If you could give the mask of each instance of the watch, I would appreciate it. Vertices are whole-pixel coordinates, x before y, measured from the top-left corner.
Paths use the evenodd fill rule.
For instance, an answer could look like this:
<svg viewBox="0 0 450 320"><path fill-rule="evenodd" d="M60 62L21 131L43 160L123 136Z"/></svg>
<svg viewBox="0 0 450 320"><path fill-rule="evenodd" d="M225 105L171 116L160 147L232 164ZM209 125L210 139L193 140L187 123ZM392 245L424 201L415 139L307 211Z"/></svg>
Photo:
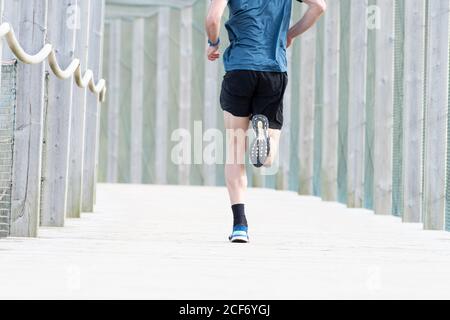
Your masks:
<svg viewBox="0 0 450 320"><path fill-rule="evenodd" d="M208 43L210 47L216 47L220 44L221 40L220 42L220 37L219 37L216 43L214 43L210 40L208 38Z"/></svg>

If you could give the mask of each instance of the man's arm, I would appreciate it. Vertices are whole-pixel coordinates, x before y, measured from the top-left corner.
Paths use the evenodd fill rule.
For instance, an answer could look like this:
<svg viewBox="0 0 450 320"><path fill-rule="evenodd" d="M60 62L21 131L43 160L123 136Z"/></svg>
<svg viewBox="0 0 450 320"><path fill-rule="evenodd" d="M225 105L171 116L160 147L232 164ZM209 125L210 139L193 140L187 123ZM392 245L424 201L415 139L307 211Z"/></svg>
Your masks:
<svg viewBox="0 0 450 320"><path fill-rule="evenodd" d="M288 33L288 41L287 46L289 47L292 43L294 39L302 34L312 27L318 20L326 10L327 6L325 0L304 0L302 1L308 5L308 9L302 19L291 28Z"/></svg>
<svg viewBox="0 0 450 320"><path fill-rule="evenodd" d="M218 43L219 39L221 24L221 20L228 2L228 0L211 0L209 11L206 19L205 26L206 31L208 38L211 43ZM208 60L213 61L217 60L220 56L219 49L219 44L216 46L210 46L207 51Z"/></svg>

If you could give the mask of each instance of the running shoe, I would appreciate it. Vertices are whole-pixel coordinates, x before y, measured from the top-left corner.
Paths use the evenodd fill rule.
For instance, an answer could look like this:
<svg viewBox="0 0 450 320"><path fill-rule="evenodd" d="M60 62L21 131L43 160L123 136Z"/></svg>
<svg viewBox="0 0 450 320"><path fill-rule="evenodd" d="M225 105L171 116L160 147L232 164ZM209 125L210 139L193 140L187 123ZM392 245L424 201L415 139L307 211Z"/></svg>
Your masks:
<svg viewBox="0 0 450 320"><path fill-rule="evenodd" d="M250 151L250 160L253 165L257 168L261 168L266 162L270 153L269 121L267 117L263 115L255 115L252 119L252 127L254 131L256 137L252 144Z"/></svg>
<svg viewBox="0 0 450 320"><path fill-rule="evenodd" d="M232 233L229 237L229 241L233 243L248 243L249 241L248 231L248 227L242 226L235 226Z"/></svg>

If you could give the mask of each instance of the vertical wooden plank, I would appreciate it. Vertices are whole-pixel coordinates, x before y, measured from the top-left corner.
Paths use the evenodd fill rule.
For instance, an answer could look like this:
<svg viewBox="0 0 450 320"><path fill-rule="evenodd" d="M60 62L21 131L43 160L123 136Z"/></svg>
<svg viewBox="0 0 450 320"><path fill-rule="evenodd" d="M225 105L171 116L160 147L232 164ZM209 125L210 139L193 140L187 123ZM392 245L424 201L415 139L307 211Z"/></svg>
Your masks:
<svg viewBox="0 0 450 320"><path fill-rule="evenodd" d="M167 183L167 154L168 141L167 136L168 120L169 72L169 42L170 36L169 32L170 20L170 7L162 7L159 9L158 24L158 42L157 65L157 72L156 76L158 80L157 85L156 119L155 136L156 141L155 156L155 178L157 184L163 184Z"/></svg>
<svg viewBox="0 0 450 320"><path fill-rule="evenodd" d="M286 190L289 188L290 160L290 154L291 150L290 145L291 143L290 138L291 124L292 96L292 87L291 82L289 82L285 92L284 101L284 107L283 111L284 121L283 130L281 131L280 144L280 161L279 171L277 175L276 188L278 190ZM291 75L292 65L292 48L287 49L288 71L288 75Z"/></svg>
<svg viewBox="0 0 450 320"><path fill-rule="evenodd" d="M20 5L19 0L4 0L3 9L3 13L2 17L4 22L8 22L14 29L17 36L20 28L19 19L19 15ZM6 61L15 59L14 55L9 48L8 45L3 45L2 51L3 61ZM3 39L2 42L7 43Z"/></svg>
<svg viewBox="0 0 450 320"><path fill-rule="evenodd" d="M178 175L178 167L174 161L172 161L172 151L176 144L171 141L172 134L179 129L179 117L180 77L180 47L185 45L184 39L180 38L181 30L181 10L177 8L171 8L170 13L170 26L169 31L170 35L169 52L169 60L170 58L168 73L169 71L169 87L168 104L167 131L168 143L166 151L167 155L167 184L175 185L179 184Z"/></svg>
<svg viewBox="0 0 450 320"><path fill-rule="evenodd" d="M120 75L121 63L121 40L122 36L121 27L122 22L118 18L111 23L110 40L110 49L109 73L110 77L109 82L109 96L108 125L108 143L107 182L112 183L118 182L118 169L119 147L119 123L120 101L120 95L121 79Z"/></svg>
<svg viewBox="0 0 450 320"><path fill-rule="evenodd" d="M324 142L322 132L323 134L324 98L324 80L325 73L324 64L325 54L324 50L325 42L325 25L324 16L317 22L316 45L315 80L315 94L314 109L315 107L314 124L313 167L313 196L321 197L322 192L321 187L321 177L322 155L322 146Z"/></svg>
<svg viewBox="0 0 450 320"><path fill-rule="evenodd" d="M69 161L69 168L67 206L67 217L72 218L80 218L81 214L83 167L85 136L84 138L86 105L87 93L87 88L81 89L74 83L73 93L70 142ZM79 1L78 5L77 14L79 15L78 19L80 23L77 27L77 33L75 51L75 55L80 61L82 72L87 69L89 47L90 25L91 21L90 17L91 11L91 0Z"/></svg>
<svg viewBox="0 0 450 320"><path fill-rule="evenodd" d="M225 133L225 124L223 119L224 117L223 111L220 105L220 95L222 88L222 84L225 73L225 67L222 61L219 64L218 82L217 80L218 89L219 94L217 103L218 107L216 108L217 118L217 127L221 132ZM225 187L225 167L222 163L216 167L216 182L217 186ZM220 33L221 41L222 53L228 48L230 44L227 30L225 24L222 24ZM246 160L246 169L248 184L249 187L251 187L252 175L252 171L251 167L254 167ZM229 10L227 6L224 13L224 17L229 17ZM221 159L224 164L226 159ZM225 157L225 152L223 157Z"/></svg>
<svg viewBox="0 0 450 320"><path fill-rule="evenodd" d="M403 165L404 169L403 182L404 189L403 208L403 221L417 223L421 222L421 211L422 205L421 198L422 172L421 168L422 142L423 98L423 93L424 75L423 77L424 63L423 57L424 49L424 0L407 0L405 3L405 34L409 35L405 38L404 61L404 109L403 128L404 132L403 149Z"/></svg>
<svg viewBox="0 0 450 320"><path fill-rule="evenodd" d="M350 81L349 77L350 61L350 18L351 0L340 0L340 34L339 89L339 119L338 130L339 134L338 153L338 201L342 203L347 203L347 178L348 166L347 162L348 148L348 115L349 101Z"/></svg>
<svg viewBox="0 0 450 320"><path fill-rule="evenodd" d="M17 64L13 61L2 64L2 86L0 92L0 118L1 122L0 143L0 173L1 177L0 182L0 238L10 235L11 215L11 194L13 174L13 156L14 128L14 116L17 102L16 93Z"/></svg>
<svg viewBox="0 0 450 320"><path fill-rule="evenodd" d="M179 120L179 127L190 132L191 126L191 120L190 116L192 100L191 88L192 70L192 60L193 56L192 47L193 38L192 25L192 7L187 7L181 10L181 22L180 39L183 39L183 45L180 46L180 73ZM190 169L190 164L180 164L178 173L179 177L179 183L183 185L189 185Z"/></svg>
<svg viewBox="0 0 450 320"><path fill-rule="evenodd" d="M98 182L103 183L107 182L107 165L108 143L108 126L109 94L107 94L105 98L105 102L101 105L100 124L99 152L98 175ZM104 25L103 43L102 46L107 50L103 50L102 61L105 61L102 65L102 74L103 78L108 80L108 87L110 78L109 73L109 64L108 66L110 50L109 52L110 28L110 24L108 20L105 20ZM83 203L86 192L84 190L86 182L89 179L83 174ZM84 156L84 162L88 161L86 153ZM87 123L84 125L86 126L85 131L87 131ZM86 123L88 118L86 114ZM85 165L83 163L83 168Z"/></svg>
<svg viewBox="0 0 450 320"><path fill-rule="evenodd" d="M143 154L142 150L143 142L143 98L144 60L144 32L145 22L143 18L139 18L133 21L132 66L132 89L131 112L132 121L131 132L131 159L130 163L131 179L131 183L135 183L138 184L142 182L142 164Z"/></svg>
<svg viewBox="0 0 450 320"><path fill-rule="evenodd" d="M338 144L339 98L339 66L340 18L340 1L333 1L328 3L328 9L325 17L325 45L324 50L325 54L324 63L324 94L323 127L322 162L322 171L321 175L322 185L322 198L326 201L335 201L337 200Z"/></svg>
<svg viewBox="0 0 450 320"><path fill-rule="evenodd" d="M426 119L427 106L428 98L428 73L429 63L428 59L429 53L429 24L430 17L429 10L429 0L425 0L424 3L425 8L424 15L424 21L425 19L424 28L424 49L423 64L424 62L423 73L424 78L423 87L423 101L422 124L422 162L421 171L422 181L421 185L422 209L421 207L422 224L424 220L424 208L425 204L424 200L425 186L425 159L426 147L425 149L426 141L425 137L426 135L426 130L427 128L425 123Z"/></svg>
<svg viewBox="0 0 450 320"><path fill-rule="evenodd" d="M73 88L72 78L62 81L58 79L50 72L48 88L47 122L46 133L46 140L44 146L46 156L43 165L43 173L41 215L41 224L45 226L63 226L65 221L68 183L69 145L70 138ZM59 64L65 68L74 58L76 27L74 23L73 9L77 4L77 0L50 0L48 10L48 41L54 46Z"/></svg>
<svg viewBox="0 0 450 320"><path fill-rule="evenodd" d="M292 72L290 75L289 81L292 87L291 96L291 102L292 106L290 114L290 162L289 167L291 173L289 177L289 190L296 192L299 190L299 177L298 175L300 162L299 159L299 127L300 119L299 121L300 95L300 89L301 85L300 80L301 75L300 62L300 57L301 41L297 39L292 46L291 68ZM294 1L293 6L292 19L297 22L302 16L302 9L305 5Z"/></svg>
<svg viewBox="0 0 450 320"><path fill-rule="evenodd" d="M446 204L445 219L444 226L445 230L450 232L450 80L448 86L448 102L447 125L447 157L446 162L447 160L446 168L447 172L446 173ZM449 80L450 78L450 63L448 72ZM450 46L449 48L449 60L450 58ZM449 27L450 29L450 22ZM450 33L449 36L450 38Z"/></svg>
<svg viewBox="0 0 450 320"><path fill-rule="evenodd" d="M204 78L204 87L205 85L204 94L203 127L205 131L217 128L217 112L216 112L218 97L218 88L217 83L219 68L219 61L212 62L204 58L205 63ZM208 164L204 156L203 163L203 169L204 185L208 186L212 186L216 185L216 164ZM205 141L205 146L211 144L212 142Z"/></svg>
<svg viewBox="0 0 450 320"><path fill-rule="evenodd" d="M157 67L157 34L158 16L156 14L146 19L146 30L155 30L155 32L145 32L145 58L144 91L144 112L143 120L144 132L145 132L143 140L144 147L143 156L143 183L154 183L155 179L155 157L154 153L156 141L155 138L155 129L156 121L155 116L156 112L157 82L155 78Z"/></svg>
<svg viewBox="0 0 450 320"><path fill-rule="evenodd" d="M394 18L394 3L390 0L378 0L377 4L380 10L381 28L377 30L376 47L375 96L375 100L374 121L375 125L374 144L374 177L375 181L374 196L374 210L376 214L389 215L392 213L392 179L393 113L393 54L394 46L393 42Z"/></svg>
<svg viewBox="0 0 450 320"><path fill-rule="evenodd" d="M120 74L121 79L120 94L119 121L119 142L118 165L118 183L130 183L131 143L132 139L131 134L131 111L132 89L132 39L131 35L133 30L133 24L132 19L123 19L121 25L121 45Z"/></svg>
<svg viewBox="0 0 450 320"><path fill-rule="evenodd" d="M367 70L366 75L367 79L366 90L366 106L365 110L366 114L365 139L364 162L364 199L363 204L365 209L374 210L374 189L375 185L374 180L374 164L375 124L374 115L375 111L376 71L376 40L380 22L379 17L381 13L380 8L377 4L377 0L368 0L367 19L368 23L367 28Z"/></svg>
<svg viewBox="0 0 450 320"><path fill-rule="evenodd" d="M86 142L84 145L83 164L82 197L82 212L92 212L95 200L98 169L99 147L100 120L101 114L101 105L95 95L89 93L86 100L86 104L84 138ZM104 21L105 0L91 0L90 28L91 32L89 39L89 49L88 66L93 72L96 79L102 78L102 74Z"/></svg>
<svg viewBox="0 0 450 320"><path fill-rule="evenodd" d="M428 91L426 117L425 122L425 148L424 171L424 227L428 230L442 230L444 226L445 194L445 166L446 144L446 124L448 96L448 70L449 64L448 60L449 42L449 1L429 1L429 37L428 42L429 52L428 59L427 82Z"/></svg>
<svg viewBox="0 0 450 320"><path fill-rule="evenodd" d="M202 158L203 143L201 137L201 132L203 119L204 93L205 86L204 82L205 64L205 36L204 27L206 7L208 6L208 1L196 1L193 5L193 22L192 26L193 36L193 70L191 87L192 91L191 120L191 133L193 141L192 150L192 164L190 168L190 185L204 185Z"/></svg>
<svg viewBox="0 0 450 320"><path fill-rule="evenodd" d="M313 195L314 140L315 88L315 71L316 49L316 26L304 33L300 39L301 43L300 55L301 63L300 67L301 71L300 80L300 108L299 148L299 159L300 163L299 176L299 193L303 195Z"/></svg>
<svg viewBox="0 0 450 320"><path fill-rule="evenodd" d="M17 87L17 105L15 117L14 150L14 158L12 186L11 223L11 235L18 237L36 237L38 232L41 183L42 138L43 122L44 90L45 72L45 64L33 65L18 64ZM26 52L37 52L45 45L47 18L47 1L37 0L20 0L20 14L18 18L20 30L17 36L22 46Z"/></svg>
<svg viewBox="0 0 450 320"><path fill-rule="evenodd" d="M403 140L403 120L404 98L403 86L404 82L404 43L406 36L404 29L405 26L404 21L404 7L406 0L396 0L394 5L395 11L395 16L394 57L394 80L393 85L394 89L393 120L393 142L392 189L392 214L395 216L401 216L403 207L403 189L402 185L403 165L403 150L402 146Z"/></svg>
<svg viewBox="0 0 450 320"><path fill-rule="evenodd" d="M252 178L251 183L254 188L265 188L266 186L266 176L262 174L263 169L258 169L254 167L252 168L251 169L252 171L251 180Z"/></svg>
<svg viewBox="0 0 450 320"><path fill-rule="evenodd" d="M350 71L349 75L350 83L349 109L348 116L348 148L347 163L348 167L347 176L348 188L347 203L349 207L363 207L364 171L365 115L366 93L366 65L367 33L367 19L366 14L367 4L367 0L351 2L350 21L351 25L350 38Z"/></svg>

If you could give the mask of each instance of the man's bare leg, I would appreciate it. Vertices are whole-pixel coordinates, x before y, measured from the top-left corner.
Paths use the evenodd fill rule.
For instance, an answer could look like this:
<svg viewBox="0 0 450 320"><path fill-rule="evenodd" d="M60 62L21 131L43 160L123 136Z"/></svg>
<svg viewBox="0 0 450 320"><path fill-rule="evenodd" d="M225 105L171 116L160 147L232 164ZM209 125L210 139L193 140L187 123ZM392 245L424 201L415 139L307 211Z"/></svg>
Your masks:
<svg viewBox="0 0 450 320"><path fill-rule="evenodd" d="M229 238L230 242L245 243L249 242L248 233L248 226L245 211L245 199L248 183L245 165L245 157L247 146L247 132L249 125L249 117L237 117L225 111L224 115L225 123L225 127L227 131L227 159L225 169L226 184L228 189L233 215L233 233Z"/></svg>
<svg viewBox="0 0 450 320"><path fill-rule="evenodd" d="M227 148L227 159L225 167L225 172L226 184L228 189L231 205L240 204L245 203L245 195L248 184L245 166L245 156L247 144L246 133L249 126L249 118L245 117L237 117L227 112L224 112L225 128L229 137Z"/></svg>

